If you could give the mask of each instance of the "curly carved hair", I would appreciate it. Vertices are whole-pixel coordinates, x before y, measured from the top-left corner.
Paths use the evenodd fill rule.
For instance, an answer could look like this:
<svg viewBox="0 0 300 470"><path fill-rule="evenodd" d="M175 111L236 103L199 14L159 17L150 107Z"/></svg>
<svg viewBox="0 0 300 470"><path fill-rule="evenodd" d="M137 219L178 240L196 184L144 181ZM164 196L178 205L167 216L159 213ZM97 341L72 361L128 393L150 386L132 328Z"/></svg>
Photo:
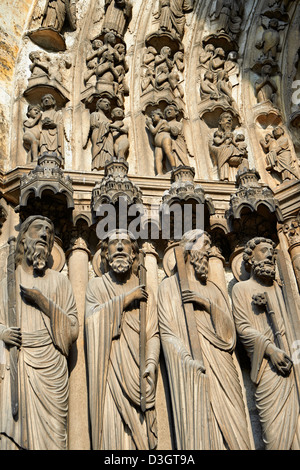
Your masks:
<svg viewBox="0 0 300 470"><path fill-rule="evenodd" d="M268 239L264 237L255 237L247 242L244 249L243 260L245 265L245 269L249 272L251 270L251 266L250 261L252 257L254 249L261 243L266 243L270 244L275 250L276 244L270 239Z"/></svg>

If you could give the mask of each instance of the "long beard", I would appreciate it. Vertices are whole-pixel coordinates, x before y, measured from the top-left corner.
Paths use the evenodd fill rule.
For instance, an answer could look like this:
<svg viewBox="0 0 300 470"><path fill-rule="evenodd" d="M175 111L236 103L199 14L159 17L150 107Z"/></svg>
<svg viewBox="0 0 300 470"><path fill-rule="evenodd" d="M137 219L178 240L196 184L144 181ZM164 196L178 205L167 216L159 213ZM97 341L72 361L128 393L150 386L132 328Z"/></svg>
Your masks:
<svg viewBox="0 0 300 470"><path fill-rule="evenodd" d="M254 273L260 278L274 279L275 277L275 265L273 262L267 261L262 261L258 262L254 262L253 265Z"/></svg>
<svg viewBox="0 0 300 470"><path fill-rule="evenodd" d="M204 253L200 251L191 250L190 255L191 264L192 264L194 268L196 273L201 280L205 282L207 281L208 273L208 257L207 253Z"/></svg>
<svg viewBox="0 0 300 470"><path fill-rule="evenodd" d="M49 256L49 250L47 245L40 245L38 241L30 239L30 240L27 239L24 244L25 251L27 260L32 265L34 270L42 274L46 269Z"/></svg>
<svg viewBox="0 0 300 470"><path fill-rule="evenodd" d="M133 258L132 256L128 254L124 254L121 256L118 254L116 254L108 257L108 263L111 268L115 273L120 274L127 273L131 268L133 264Z"/></svg>

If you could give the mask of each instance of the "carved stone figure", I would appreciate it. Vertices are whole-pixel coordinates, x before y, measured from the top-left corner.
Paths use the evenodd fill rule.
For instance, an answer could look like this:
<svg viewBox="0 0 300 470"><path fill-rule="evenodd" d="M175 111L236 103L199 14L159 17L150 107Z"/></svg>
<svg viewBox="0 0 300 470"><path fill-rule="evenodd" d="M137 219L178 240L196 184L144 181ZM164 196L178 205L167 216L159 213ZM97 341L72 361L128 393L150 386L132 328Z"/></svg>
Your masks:
<svg viewBox="0 0 300 470"><path fill-rule="evenodd" d="M91 422L92 450L142 450L155 449L157 444L156 425L155 396L156 373L160 349L156 307L151 292L145 285L140 285L139 280L135 273L138 261L139 251L137 243L132 239L127 231L117 230L109 234L107 240L102 241L101 249L103 260L107 266L107 272L101 277L93 279L88 284L86 295L86 306L85 327L87 346L87 361L89 381L89 409ZM146 346L145 368L140 371L141 357L139 352L140 336L139 308L144 301L147 301L146 328L143 338ZM146 382L145 403L141 408L140 383L140 373Z"/></svg>
<svg viewBox="0 0 300 470"><path fill-rule="evenodd" d="M155 150L155 167L157 175L162 175L164 166L164 156L170 164L172 170L176 168L175 159L172 148L172 141L170 131L170 127L164 116L163 112L160 109L156 109L151 112L151 117L146 119L146 125L153 137Z"/></svg>
<svg viewBox="0 0 300 470"><path fill-rule="evenodd" d="M179 117L179 111L176 105L171 104L166 107L164 111L164 116L170 127L170 132L172 140L172 147L175 157L175 163L176 167L183 165L189 165L188 155L188 151L185 139L184 132L183 124Z"/></svg>
<svg viewBox="0 0 300 470"><path fill-rule="evenodd" d="M289 180L289 179L300 178L294 164L289 142L284 130L281 126L277 126L273 131L272 134L266 134L265 139L261 141L261 145L263 149L267 154L266 159L266 169L271 172L274 172L280 175L282 181Z"/></svg>
<svg viewBox="0 0 300 470"><path fill-rule="evenodd" d="M218 33L225 33L234 38L238 35L241 29L242 18L243 12L243 2L236 0L235 1L229 0L217 0L216 5L213 5L211 12L212 25L215 25L213 29Z"/></svg>
<svg viewBox="0 0 300 470"><path fill-rule="evenodd" d="M49 73L50 63L50 59L48 55L40 51L34 51L29 54L29 57L32 63L30 66L31 76L31 78L39 77L44 75L48 75Z"/></svg>
<svg viewBox="0 0 300 470"><path fill-rule="evenodd" d="M170 33L181 38L183 37L185 24L186 22L185 18L185 14L193 10L194 0L159 0L159 8L158 13L159 23L159 27L161 31Z"/></svg>
<svg viewBox="0 0 300 470"><path fill-rule="evenodd" d="M142 92L146 92L150 89L156 88L155 87L155 57L156 57L158 53L156 49L152 46L149 46L145 51L143 58L142 72L142 76L141 83Z"/></svg>
<svg viewBox="0 0 300 470"><path fill-rule="evenodd" d="M39 216L31 216L22 224L17 241L15 254L12 249L7 277L2 282L0 312L0 339L3 340L6 366L0 389L1 396L0 405L0 449L57 450L67 450L68 381L68 373L67 358L71 344L78 338L78 325L76 305L70 283L66 276L50 269L47 265L54 241L54 227L49 219ZM17 322L13 322L14 312L15 305ZM18 348L17 358L11 354Z"/></svg>
<svg viewBox="0 0 300 470"><path fill-rule="evenodd" d="M276 100L277 86L275 82L272 78L272 67L266 63L261 69L261 78L255 82L255 89L258 103L263 103L269 101L274 104Z"/></svg>
<svg viewBox="0 0 300 470"><path fill-rule="evenodd" d="M244 258L245 265L250 274L250 279L239 283L234 286L232 291L233 311L237 331L251 362L251 378L256 386L255 398L263 432L263 437L266 450L299 450L299 434L300 430L299 411L299 402L284 322L285 304L281 290L275 279L275 246L272 241L264 238L254 238L245 245Z"/></svg>
<svg viewBox="0 0 300 470"><path fill-rule="evenodd" d="M146 118L146 125L153 137L155 149L155 165L157 175L162 175L164 171L164 157L170 165L171 170L180 165L188 165L188 157L187 148L183 132L183 124L177 119L179 112L176 106L170 105L165 108L164 114L160 109L153 110L151 114L151 118Z"/></svg>
<svg viewBox="0 0 300 470"><path fill-rule="evenodd" d="M41 125L42 111L40 105L29 105L27 111L27 119L23 123L23 127L24 131L23 140L24 146L28 151L27 163L33 162L37 161L39 154L41 130Z"/></svg>
<svg viewBox="0 0 300 470"><path fill-rule="evenodd" d="M52 94L47 94L42 97L41 103L42 113L41 127L40 148L40 153L42 154L45 152L56 152L58 155L63 156L64 140L64 129L62 112L56 109L56 101Z"/></svg>
<svg viewBox="0 0 300 470"><path fill-rule="evenodd" d="M275 61L277 57L277 53L280 52L281 48L280 42L279 23L277 19L273 18L268 22L268 26L265 30L260 41L257 42L256 47L262 50L262 54L259 60L266 59L270 59Z"/></svg>
<svg viewBox="0 0 300 470"><path fill-rule="evenodd" d="M214 134L212 143L210 146L211 153L217 164L219 173L220 180L229 180L234 181L239 166L245 164L245 160L247 157L247 152L245 152L245 148L240 146L239 139L237 143L233 131L233 121L232 114L228 112L225 112L220 115L218 129Z"/></svg>
<svg viewBox="0 0 300 470"><path fill-rule="evenodd" d="M99 39L96 39L92 41L90 49L88 52L86 61L87 63L87 72L86 72L84 77L84 81L86 85L90 83L95 85L96 79L95 81L96 69L97 65L98 67L99 59L106 48L106 46L104 46L103 41Z"/></svg>
<svg viewBox="0 0 300 470"><path fill-rule="evenodd" d="M122 108L117 107L112 110L111 114L112 124L110 124L110 131L111 129L114 145L114 156L119 160L123 161L127 159L128 155L129 147L129 143L128 134L129 130L128 126L124 122L124 112Z"/></svg>
<svg viewBox="0 0 300 470"><path fill-rule="evenodd" d="M240 381L233 357L236 337L234 324L231 315L229 306L220 288L214 282L207 280L209 251L211 247L210 237L198 229L185 234L181 239L182 257L177 262L177 273L161 282L158 293L158 310L160 334L169 381L171 400L174 420L176 449L181 450L195 449L200 450L250 449L250 443ZM199 342L202 357L197 357L191 346L195 340ZM191 306L187 316L187 305ZM196 324L189 330L189 324ZM230 431L227 429L230 422ZM191 340L192 331L194 336Z"/></svg>
<svg viewBox="0 0 300 470"><path fill-rule="evenodd" d="M112 31L118 36L123 37L125 33L131 18L132 10L132 5L130 1L126 0L105 0L105 7L104 5L105 13L104 22L102 28L103 32L107 32Z"/></svg>
<svg viewBox="0 0 300 470"><path fill-rule="evenodd" d="M59 32L62 30L64 23L67 18L70 25L73 30L77 29L76 28L76 0L47 0L44 12L41 26L43 27L52 28Z"/></svg>
<svg viewBox="0 0 300 470"><path fill-rule="evenodd" d="M92 170L98 170L104 168L106 161L111 159L113 156L113 139L110 127L111 122L110 115L111 106L110 101L106 98L100 98L97 102L96 107L96 111L91 114L90 119L92 150Z"/></svg>

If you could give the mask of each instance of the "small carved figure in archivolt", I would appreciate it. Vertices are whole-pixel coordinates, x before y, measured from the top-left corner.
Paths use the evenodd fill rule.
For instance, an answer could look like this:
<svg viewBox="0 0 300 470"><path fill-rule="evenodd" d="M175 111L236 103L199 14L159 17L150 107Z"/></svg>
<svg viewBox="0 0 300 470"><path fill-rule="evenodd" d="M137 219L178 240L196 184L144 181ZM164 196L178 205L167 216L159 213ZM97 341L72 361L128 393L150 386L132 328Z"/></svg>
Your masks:
<svg viewBox="0 0 300 470"><path fill-rule="evenodd" d="M90 119L92 150L92 170L99 170L104 168L106 162L111 160L113 156L113 139L110 127L111 121L110 115L111 107L110 101L104 97L98 100L96 104L96 110L91 114Z"/></svg>
<svg viewBox="0 0 300 470"><path fill-rule="evenodd" d="M40 144L41 131L42 127L41 123L42 115L41 105L29 105L27 109L27 119L23 123L24 132L23 139L24 146L28 151L27 163L33 162L37 162L39 154Z"/></svg>
<svg viewBox="0 0 300 470"><path fill-rule="evenodd" d="M110 129L112 133L114 144L114 155L118 160L123 161L127 160L129 148L129 141L128 137L129 129L128 125L123 122L125 117L123 109L119 107L117 107L112 110L111 115L112 122L110 125Z"/></svg>
<svg viewBox="0 0 300 470"><path fill-rule="evenodd" d="M105 0L105 6L104 4L105 14L102 29L103 32L107 32L111 31L115 33L118 37L123 37L125 33L129 23L131 19L132 11L132 5L130 1L126 0Z"/></svg>
<svg viewBox="0 0 300 470"><path fill-rule="evenodd" d="M159 8L157 14L158 19L159 17L159 28L161 31L170 33L181 38L183 37L184 33L184 29L186 21L185 14L191 12L194 6L194 0L159 0Z"/></svg>
<svg viewBox="0 0 300 470"><path fill-rule="evenodd" d="M281 180L283 181L291 179L299 179L299 174L295 166L295 163L292 154L289 141L282 126L278 126L273 130L272 134L268 133L262 141L261 139L261 146L266 154L266 169L272 173L273 172L280 176Z"/></svg>

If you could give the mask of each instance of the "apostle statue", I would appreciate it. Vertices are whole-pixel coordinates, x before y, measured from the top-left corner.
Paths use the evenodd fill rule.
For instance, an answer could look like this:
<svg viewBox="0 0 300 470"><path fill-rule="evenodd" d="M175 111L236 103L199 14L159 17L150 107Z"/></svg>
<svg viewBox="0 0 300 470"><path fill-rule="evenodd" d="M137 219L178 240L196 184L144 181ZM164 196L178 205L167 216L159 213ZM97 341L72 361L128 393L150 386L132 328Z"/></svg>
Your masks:
<svg viewBox="0 0 300 470"><path fill-rule="evenodd" d="M112 231L101 243L101 250L105 274L90 281L87 288L86 297L85 332L86 336L89 398L89 413L91 425L92 450L143 450L156 449L157 439L155 400L156 374L160 349L156 308L151 291L140 283L137 273L139 249L136 241L130 233L122 229ZM142 330L140 319L141 302L147 302L145 329ZM144 343L144 367L141 371L140 342ZM144 381L145 390L144 401L141 400L141 376Z"/></svg>
<svg viewBox="0 0 300 470"><path fill-rule="evenodd" d="M7 275L2 282L0 308L0 342L5 360L4 374L1 378L0 389L0 450L67 450L68 384L68 372L67 359L70 347L78 335L78 323L76 306L70 282L66 276L49 268L48 263L54 240L54 227L50 220L39 215L28 217L22 224L16 243L15 251L11 241Z"/></svg>
<svg viewBox="0 0 300 470"><path fill-rule="evenodd" d="M179 245L181 259L177 259L177 273L163 280L158 290L158 311L160 335L167 369L174 422L176 447L179 450L243 450L249 450L251 446L247 424L245 407L239 375L233 355L236 340L235 329L228 302L220 288L212 281L208 280L209 255L211 247L210 236L198 228L184 234ZM201 356L194 354L194 344L196 340L200 346ZM193 312L187 312L187 305Z"/></svg>
<svg viewBox="0 0 300 470"><path fill-rule="evenodd" d="M251 362L251 378L256 387L255 398L262 428L265 450L300 450L300 440L299 401L289 346L287 340L284 319L287 314L284 300L281 288L275 280L276 265L275 256L275 244L270 240L258 236L247 243L244 250L244 257L245 267L250 273L250 279L237 283L233 288L232 294L234 318L239 337L246 350Z"/></svg>

